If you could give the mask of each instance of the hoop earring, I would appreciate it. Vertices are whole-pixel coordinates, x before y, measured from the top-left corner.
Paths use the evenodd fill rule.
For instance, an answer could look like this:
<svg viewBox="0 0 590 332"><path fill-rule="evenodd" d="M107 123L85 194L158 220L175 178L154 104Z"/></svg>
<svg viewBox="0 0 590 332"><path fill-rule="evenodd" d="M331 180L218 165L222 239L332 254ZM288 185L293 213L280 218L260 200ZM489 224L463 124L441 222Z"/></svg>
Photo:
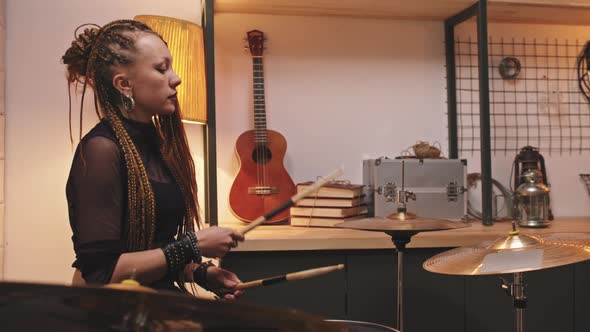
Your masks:
<svg viewBox="0 0 590 332"><path fill-rule="evenodd" d="M122 104L124 108L127 112L131 112L133 110L135 106L135 102L131 94L127 96L123 94L121 94L121 98Z"/></svg>

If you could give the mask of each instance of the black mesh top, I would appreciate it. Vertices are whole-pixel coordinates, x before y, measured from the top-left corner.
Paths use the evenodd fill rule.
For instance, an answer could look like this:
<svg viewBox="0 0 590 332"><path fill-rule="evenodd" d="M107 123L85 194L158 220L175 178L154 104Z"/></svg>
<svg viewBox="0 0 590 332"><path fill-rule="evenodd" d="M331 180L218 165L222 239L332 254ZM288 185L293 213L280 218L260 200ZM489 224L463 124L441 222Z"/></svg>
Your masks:
<svg viewBox="0 0 590 332"><path fill-rule="evenodd" d="M126 241L123 237L127 208L127 173L123 153L117 141L113 130L107 120L102 120L83 138L75 153L66 187L70 223L73 233L72 239L77 259L72 266L81 270L83 277L88 284L100 284L109 283L119 256L124 253ZM156 129L151 123L147 124L124 119L123 123L134 143L144 163L155 197L156 226L154 246L159 247L173 240L184 217L184 204L180 189L164 163L160 152ZM149 286L156 288L174 288L172 278L168 277ZM84 156L82 161L80 150Z"/></svg>

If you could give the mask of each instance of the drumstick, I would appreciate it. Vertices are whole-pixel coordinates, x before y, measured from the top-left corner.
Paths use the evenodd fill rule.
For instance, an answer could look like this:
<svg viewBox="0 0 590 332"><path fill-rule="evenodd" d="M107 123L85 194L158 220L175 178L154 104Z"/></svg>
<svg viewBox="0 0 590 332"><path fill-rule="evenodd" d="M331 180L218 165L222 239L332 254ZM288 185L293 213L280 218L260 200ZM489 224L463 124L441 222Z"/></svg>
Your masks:
<svg viewBox="0 0 590 332"><path fill-rule="evenodd" d="M256 219L251 223L243 228L241 231L242 234L245 234L261 224L265 221L269 219L288 208L292 207L295 203L305 196L306 196L317 190L328 182L333 180L343 174L342 168L338 168L328 175L328 176L321 178L310 186L309 188L291 197L290 200L285 203L267 214Z"/></svg>
<svg viewBox="0 0 590 332"><path fill-rule="evenodd" d="M309 278L314 277L325 274L335 271L344 269L344 264L336 265L312 269L281 275L263 279L256 280L238 284L235 288L237 290L256 287L261 286L266 286L278 283Z"/></svg>

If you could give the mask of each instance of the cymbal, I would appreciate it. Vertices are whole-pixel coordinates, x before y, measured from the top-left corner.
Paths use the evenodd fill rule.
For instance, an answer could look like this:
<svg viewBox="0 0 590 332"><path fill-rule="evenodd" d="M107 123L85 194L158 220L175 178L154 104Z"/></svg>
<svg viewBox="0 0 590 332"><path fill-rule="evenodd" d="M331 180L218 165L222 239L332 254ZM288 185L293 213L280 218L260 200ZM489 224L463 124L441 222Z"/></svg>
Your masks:
<svg viewBox="0 0 590 332"><path fill-rule="evenodd" d="M456 222L446 220L425 218L416 217L415 219L404 220L400 220L385 218L366 218L339 223L335 225L337 227L362 230L371 231L380 231L392 235L396 233L407 233L414 234L420 232L444 230L462 228L470 226L468 223Z"/></svg>
<svg viewBox="0 0 590 332"><path fill-rule="evenodd" d="M436 273L458 275L485 275L524 272L549 268L576 263L590 259L590 234L582 233L557 233L538 235L526 234L522 235L515 231L513 234L472 246L456 248L431 257L423 263L424 269Z"/></svg>
<svg viewBox="0 0 590 332"><path fill-rule="evenodd" d="M128 331L132 330L151 331L332 331L351 331L348 328L296 310L286 310L236 303L206 300L170 292L156 292L132 291L99 287L83 287L5 282L0 282L0 320L4 329L21 331L44 330L71 331Z"/></svg>

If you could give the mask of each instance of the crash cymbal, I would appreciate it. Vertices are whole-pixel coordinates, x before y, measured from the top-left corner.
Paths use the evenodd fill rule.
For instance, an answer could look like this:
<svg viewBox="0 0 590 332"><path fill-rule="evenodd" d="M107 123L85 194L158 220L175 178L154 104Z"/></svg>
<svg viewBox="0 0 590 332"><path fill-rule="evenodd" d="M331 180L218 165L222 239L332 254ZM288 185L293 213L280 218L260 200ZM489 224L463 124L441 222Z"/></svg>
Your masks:
<svg viewBox="0 0 590 332"><path fill-rule="evenodd" d="M558 233L539 235L525 234L521 235L517 232L512 232L507 236L501 237L493 241L487 241L477 245L457 248L439 254L425 261L422 267L431 272L458 275L482 275L524 272L549 268L580 262L590 259L590 234L580 233Z"/></svg>
<svg viewBox="0 0 590 332"><path fill-rule="evenodd" d="M371 231L379 231L391 234L404 232L409 233L414 233L430 231L445 230L467 227L471 225L467 223L449 221L445 220L415 217L415 219L401 220L397 220L386 218L366 218L339 223L335 225L337 227L362 230Z"/></svg>
<svg viewBox="0 0 590 332"><path fill-rule="evenodd" d="M284 310L244 304L205 300L170 292L153 292L121 290L102 287L73 287L52 285L0 282L0 319L3 329L10 331L144 331L335 331L351 331L346 327L325 321L321 318L294 310Z"/></svg>

